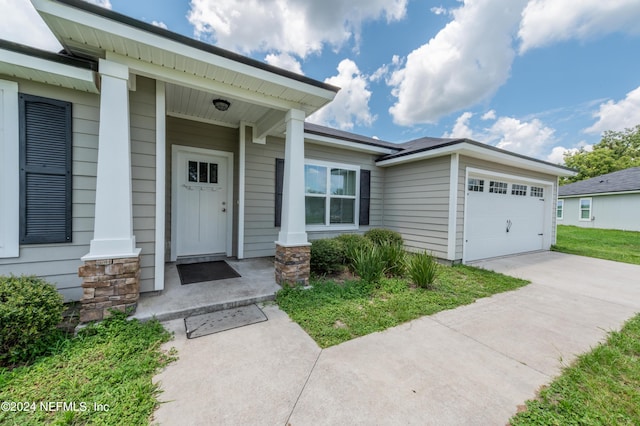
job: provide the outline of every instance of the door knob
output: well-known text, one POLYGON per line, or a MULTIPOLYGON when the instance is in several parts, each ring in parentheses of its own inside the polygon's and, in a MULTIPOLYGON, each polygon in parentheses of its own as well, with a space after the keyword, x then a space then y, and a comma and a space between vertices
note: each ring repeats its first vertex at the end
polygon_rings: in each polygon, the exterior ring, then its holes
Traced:
POLYGON ((226 212, 226 208, 222 208, 222 212, 226 212))

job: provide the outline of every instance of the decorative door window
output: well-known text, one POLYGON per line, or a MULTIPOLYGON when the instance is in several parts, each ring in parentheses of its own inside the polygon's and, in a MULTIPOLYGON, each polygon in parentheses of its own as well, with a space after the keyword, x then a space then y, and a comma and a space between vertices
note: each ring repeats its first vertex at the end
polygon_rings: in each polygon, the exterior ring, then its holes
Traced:
POLYGON ((218 163, 213 163, 192 161, 188 161, 188 181, 191 182, 218 184, 218 163))

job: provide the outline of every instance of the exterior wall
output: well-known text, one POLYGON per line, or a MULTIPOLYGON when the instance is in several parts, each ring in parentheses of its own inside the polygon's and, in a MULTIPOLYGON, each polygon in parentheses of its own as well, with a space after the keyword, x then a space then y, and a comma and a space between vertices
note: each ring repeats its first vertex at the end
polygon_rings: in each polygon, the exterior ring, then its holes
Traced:
MULTIPOLYGON (((73 155, 72 172, 73 176, 72 185, 72 242, 61 244, 36 244, 20 245, 20 257, 0 259, 0 275, 15 274, 13 275, 31 274, 40 276, 55 284, 66 300, 79 300, 82 295, 81 280, 78 276, 78 268, 83 264, 79 259, 89 252, 89 243, 93 236, 98 135, 99 107, 99 95, 85 93, 27 81, 13 79, 19 84, 19 92, 39 96, 71 102, 72 106, 73 155)), ((3 75, 3 79, 11 80, 3 75)))
MULTIPOLYGON (((275 255, 275 242, 278 237, 279 228, 274 227, 275 211, 275 158, 284 158, 284 139, 268 137, 266 145, 256 144, 248 140, 246 144, 246 169, 244 254, 246 258, 275 255)), ((330 237, 346 232, 356 232, 361 233, 372 227, 382 226, 382 210, 384 170, 375 166, 375 155, 308 143, 305 146, 305 158, 310 159, 358 165, 363 169, 371 170, 371 189, 370 226, 362 226, 356 231, 346 231, 308 232, 309 240, 330 237)))
POLYGON ((553 182, 554 184, 554 190, 548 207, 551 220, 551 234, 550 241, 552 245, 556 240, 556 212, 555 214, 558 187, 556 176, 535 172, 497 163, 465 156, 460 156, 459 167, 459 182, 457 219, 456 242, 456 259, 462 259, 464 227, 464 206, 466 187, 466 171, 468 167, 477 168, 502 173, 553 182))
POLYGON ((386 169, 384 184, 384 215, 383 226, 400 233, 405 241, 406 248, 411 251, 421 251, 426 250, 433 253, 438 258, 447 258, 448 238, 449 203, 450 167, 450 156, 442 157, 393 166, 386 169))
POLYGON ((238 220, 237 215, 238 195, 239 157, 238 153, 239 135, 238 129, 227 127, 218 126, 211 124, 168 116, 166 123, 166 184, 165 249, 165 260, 169 261, 171 254, 171 219, 172 211, 171 206, 172 186, 172 145, 180 145, 229 152, 234 153, 233 203, 234 207, 232 253, 237 254, 237 238, 238 220))
POLYGON ((557 225, 570 225, 582 227, 608 229, 615 229, 633 231, 640 231, 640 218, 638 214, 640 211, 640 193, 630 194, 592 196, 564 198, 559 198, 564 200, 563 219, 557 219, 557 225), (592 207, 591 216, 596 219, 586 221, 579 220, 580 215, 579 205, 580 198, 592 198, 592 207))

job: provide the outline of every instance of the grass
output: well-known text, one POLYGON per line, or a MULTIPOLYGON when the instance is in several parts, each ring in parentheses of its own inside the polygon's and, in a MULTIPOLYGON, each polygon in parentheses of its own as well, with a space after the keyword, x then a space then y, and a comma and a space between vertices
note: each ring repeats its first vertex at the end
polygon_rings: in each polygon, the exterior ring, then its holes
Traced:
POLYGON ((621 331, 611 333, 607 341, 586 354, 579 356, 572 366, 564 370, 563 374, 548 387, 541 391, 538 398, 526 402, 526 411, 519 413, 510 420, 513 426, 530 425, 640 425, 640 314, 626 323, 621 331))
POLYGON ((382 279, 378 286, 368 285, 360 281, 348 281, 344 283, 318 280, 312 282, 312 287, 306 290, 298 287, 282 289, 277 295, 276 301, 280 307, 296 322, 323 348, 338 344, 354 338, 392 327, 419 317, 470 303, 477 299, 524 286, 527 281, 510 277, 490 271, 465 266, 443 267, 430 290, 410 287, 407 281, 402 279, 382 279))
POLYGON ((640 264, 640 232, 586 228, 562 225, 557 227, 557 244, 552 247, 553 250, 566 253, 598 258, 633 264, 640 264))
POLYGON ((0 369, 0 401, 26 402, 30 404, 27 411, 12 411, 0 410, 0 424, 40 425, 45 424, 68 425, 94 424, 109 425, 147 425, 157 404, 158 387, 151 382, 154 372, 176 358, 160 350, 160 345, 170 339, 171 335, 156 321, 141 323, 136 320, 127 321, 123 314, 117 314, 99 324, 86 327, 76 338, 65 337, 60 339, 49 355, 40 358, 30 365, 16 368, 12 370, 0 369), (75 406, 56 406, 55 402, 75 403, 75 406))

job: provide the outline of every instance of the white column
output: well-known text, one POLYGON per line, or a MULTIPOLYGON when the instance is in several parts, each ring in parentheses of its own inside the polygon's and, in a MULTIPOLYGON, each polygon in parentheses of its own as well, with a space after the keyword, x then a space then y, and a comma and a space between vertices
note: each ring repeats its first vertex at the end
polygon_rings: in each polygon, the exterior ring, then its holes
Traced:
POLYGON ((100 59, 99 64, 99 72, 101 76, 100 116, 95 211, 94 237, 90 244, 90 252, 81 259, 88 260, 106 258, 117 258, 137 256, 141 250, 136 248, 135 236, 133 235, 132 212, 131 165, 128 84, 129 71, 127 66, 100 59))
POLYGON ((281 228, 277 243, 282 246, 299 246, 308 244, 307 235, 305 229, 305 201, 304 170, 304 126, 305 112, 293 109, 287 112, 285 119, 286 123, 285 160, 282 205, 281 228))
POLYGON ((164 289, 165 237, 165 205, 166 143, 166 97, 165 82, 156 80, 156 178, 155 235, 155 277, 154 290, 158 291, 164 289))

